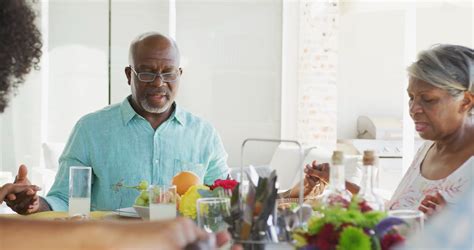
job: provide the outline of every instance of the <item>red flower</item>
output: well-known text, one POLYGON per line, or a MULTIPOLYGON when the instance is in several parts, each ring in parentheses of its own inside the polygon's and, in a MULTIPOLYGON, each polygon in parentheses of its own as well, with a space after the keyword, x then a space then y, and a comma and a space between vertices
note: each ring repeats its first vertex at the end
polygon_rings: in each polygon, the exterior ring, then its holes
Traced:
POLYGON ((321 250, 328 250, 335 249, 338 243, 339 237, 339 231, 336 231, 333 225, 328 223, 329 224, 325 224, 318 234, 315 244, 316 247, 321 250))
POLYGON ((348 208, 350 204, 350 200, 349 202, 347 199, 340 195, 336 194, 333 194, 328 197, 328 205, 339 205, 343 207, 344 208, 348 208))
POLYGON ((210 188, 212 190, 213 190, 218 187, 221 187, 226 190, 232 190, 237 186, 238 182, 234 180, 229 179, 225 180, 217 179, 214 183, 210 188))
POLYGON ((400 234, 396 233, 388 233, 386 234, 385 234, 381 241, 381 244, 382 250, 388 250, 400 243, 401 243, 405 240, 400 234))
POLYGON ((316 246, 317 238, 318 238, 316 233, 316 235, 314 235, 306 234, 305 237, 307 242, 309 246, 316 246))
POLYGON ((358 203, 358 204, 360 211, 364 213, 367 212, 374 210, 369 206, 365 200, 362 201, 358 203))

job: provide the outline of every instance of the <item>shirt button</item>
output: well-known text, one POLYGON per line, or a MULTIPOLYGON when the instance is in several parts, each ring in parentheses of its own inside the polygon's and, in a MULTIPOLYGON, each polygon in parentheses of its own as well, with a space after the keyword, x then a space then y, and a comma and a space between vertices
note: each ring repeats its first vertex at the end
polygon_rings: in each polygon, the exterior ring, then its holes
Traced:
POLYGON ((158 164, 159 161, 156 159, 155 160, 155 164, 158 164))

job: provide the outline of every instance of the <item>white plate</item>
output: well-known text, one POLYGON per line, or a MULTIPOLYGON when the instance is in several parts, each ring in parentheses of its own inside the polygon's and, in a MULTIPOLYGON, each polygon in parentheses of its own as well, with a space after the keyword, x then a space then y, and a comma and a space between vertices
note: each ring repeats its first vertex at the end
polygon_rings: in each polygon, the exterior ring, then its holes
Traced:
POLYGON ((149 220, 149 207, 134 205, 133 208, 140 217, 145 220, 149 220))
POLYGON ((137 214, 137 213, 133 207, 129 207, 125 208, 116 209, 114 212, 114 213, 120 216, 126 217, 139 218, 141 217, 137 214))

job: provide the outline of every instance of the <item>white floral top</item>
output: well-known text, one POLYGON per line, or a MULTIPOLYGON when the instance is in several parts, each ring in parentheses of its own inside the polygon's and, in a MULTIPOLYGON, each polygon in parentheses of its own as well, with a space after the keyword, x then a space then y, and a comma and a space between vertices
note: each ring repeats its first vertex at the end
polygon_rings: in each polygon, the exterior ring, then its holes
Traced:
POLYGON ((428 194, 433 195, 438 191, 448 203, 455 203, 460 195, 468 190, 471 179, 470 171, 474 170, 474 156, 467 160, 466 162, 447 177, 439 180, 429 180, 422 176, 420 166, 424 159, 428 151, 434 142, 430 141, 423 144, 417 153, 410 167, 402 180, 398 186, 387 206, 389 210, 400 209, 417 209, 424 198, 428 194))

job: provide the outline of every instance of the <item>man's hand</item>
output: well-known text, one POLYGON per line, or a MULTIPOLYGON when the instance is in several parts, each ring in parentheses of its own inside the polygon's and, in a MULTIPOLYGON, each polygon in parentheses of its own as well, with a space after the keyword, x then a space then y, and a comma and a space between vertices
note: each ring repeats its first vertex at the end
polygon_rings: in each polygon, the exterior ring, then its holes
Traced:
POLYGON ((422 201, 418 209, 424 213, 425 215, 430 216, 440 211, 445 207, 447 203, 443 196, 438 192, 434 195, 426 195, 424 199, 422 201))
POLYGON ((19 166, 17 177, 16 175, 14 183, 17 184, 24 184, 31 185, 31 183, 28 178, 27 176, 28 172, 27 166, 22 164, 20 167, 19 166))
MULTIPOLYGON (((20 214, 28 214, 37 212, 39 208, 40 202, 39 196, 37 195, 35 190, 33 193, 29 192, 14 192, 7 194, 7 198, 5 200, 8 206, 14 211, 20 214)), ((15 179, 15 184, 22 185, 32 185, 27 177, 28 172, 25 165, 21 165, 18 171, 18 174, 15 179)))
POLYGON ((32 196, 36 194, 37 191, 41 190, 38 186, 32 185, 18 184, 14 184, 8 183, 1 187, 0 188, 0 205, 4 201, 9 194, 16 194, 23 193, 26 195, 32 196))

